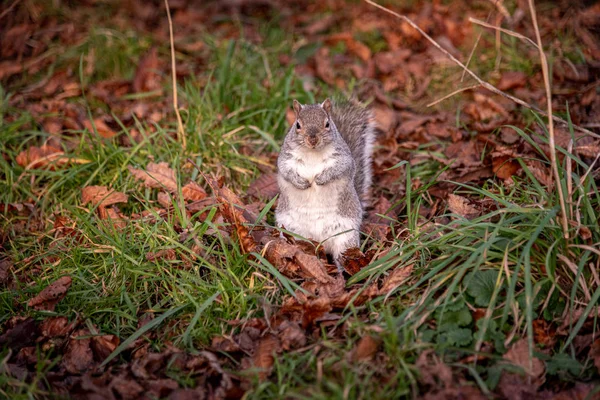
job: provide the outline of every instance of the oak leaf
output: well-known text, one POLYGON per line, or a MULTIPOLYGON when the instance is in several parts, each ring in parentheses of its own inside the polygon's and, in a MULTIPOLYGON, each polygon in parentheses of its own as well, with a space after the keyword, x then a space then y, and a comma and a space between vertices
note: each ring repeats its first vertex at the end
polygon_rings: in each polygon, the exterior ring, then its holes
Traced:
POLYGON ((44 310, 53 311, 57 303, 65 297, 68 290, 72 282, 71 276, 63 276, 50 284, 37 295, 28 302, 28 306, 38 310, 44 310))
POLYGON ((82 206, 90 203, 94 206, 103 207, 107 207, 114 204, 121 203, 126 203, 128 200, 128 196, 123 193, 115 191, 104 186, 87 186, 82 189, 81 194, 82 206))

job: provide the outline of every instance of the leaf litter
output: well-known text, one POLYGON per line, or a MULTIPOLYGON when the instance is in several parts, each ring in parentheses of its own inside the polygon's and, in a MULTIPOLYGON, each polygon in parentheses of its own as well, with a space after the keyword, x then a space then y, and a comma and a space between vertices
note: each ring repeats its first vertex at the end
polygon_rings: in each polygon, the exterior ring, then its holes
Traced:
MULTIPOLYGON (((214 335, 211 346, 193 355, 167 345, 159 354, 146 342, 126 351, 125 363, 111 362, 108 369, 98 367, 120 344, 119 336, 102 333, 77 319, 70 321, 64 317, 10 319, 4 324, 0 342, 17 354, 8 362, 8 373, 23 379, 32 376, 37 359, 34 344, 61 352, 64 357, 49 377, 49 384, 59 393, 80 397, 133 398, 148 396, 179 398, 239 398, 251 385, 249 381, 228 371, 230 357, 264 382, 270 377, 276 358, 289 351, 300 351, 326 328, 337 325, 349 306, 357 307, 379 297, 386 297, 410 280, 414 265, 395 266, 369 285, 348 285, 315 244, 279 236, 275 230, 259 231, 254 225, 258 215, 246 195, 259 199, 258 206, 277 195, 276 175, 271 171, 257 177, 244 194, 232 191, 224 181, 207 180, 212 196, 197 182, 182 183, 167 162, 149 162, 144 169, 128 166, 131 175, 146 188, 156 190, 160 218, 168 215, 181 193, 188 216, 204 221, 206 207, 217 206, 218 230, 250 258, 260 253, 283 275, 301 286, 293 295, 286 295, 273 315, 228 322, 239 329, 232 335, 214 335), (169 376, 168 368, 174 364, 194 379, 195 388, 184 388, 169 376)), ((521 161, 541 183, 551 190, 550 169, 530 143, 505 125, 524 126, 524 120, 511 103, 479 90, 469 91, 461 107, 463 126, 457 127, 452 114, 442 111, 420 112, 406 106, 426 97, 431 88, 434 68, 445 63, 438 52, 423 44, 420 35, 405 23, 387 19, 367 8, 334 4, 336 12, 325 18, 300 18, 311 13, 289 13, 286 22, 292 28, 300 25, 308 39, 321 45, 305 64, 295 66, 306 78, 305 85, 316 79, 345 90, 350 77, 378 81, 381 86, 365 94, 375 99, 373 106, 380 134, 374 160, 376 180, 373 205, 364 224, 371 242, 389 242, 401 223, 404 207, 391 202, 406 194, 403 168, 388 169, 406 161, 412 166, 432 160, 447 168, 427 193, 437 200, 427 213, 431 219, 447 210, 467 220, 481 215, 490 206, 475 198, 455 193, 456 182, 478 185, 490 177, 509 187, 511 179, 525 176, 521 161), (376 27, 386 46, 378 52, 355 32, 369 32, 376 27)), ((134 126, 137 118, 159 123, 169 111, 164 100, 132 101, 122 98, 130 93, 160 92, 167 67, 155 46, 141 56, 132 79, 108 80, 90 84, 89 93, 94 99, 105 103, 131 133, 133 142, 123 136, 113 117, 101 113, 90 118, 82 107, 64 101, 81 93, 78 81, 67 70, 54 73, 43 88, 31 88, 10 98, 10 104, 26 108, 53 138, 48 143, 31 145, 15 157, 15 164, 26 169, 67 167, 88 160, 63 157, 77 147, 61 137, 69 130, 85 129, 127 147, 144 139, 134 126)), ((24 70, 33 75, 51 60, 40 58, 53 38, 68 42, 85 33, 71 25, 47 29, 57 22, 43 18, 26 24, 9 23, 1 29, 10 40, 2 40, 0 79, 16 79, 24 70), (49 40, 38 41, 40 32, 50 32, 49 40)), ((423 350, 416 361, 419 384, 428 391, 424 398, 483 398, 480 392, 434 353, 423 350)), ((525 339, 517 339, 503 357, 506 363, 521 368, 525 375, 503 370, 496 396, 536 396, 545 378, 544 362, 530 355, 525 339)), ((445 48, 454 53, 473 33, 471 28, 449 8, 437 2, 412 15, 419 26, 435 35, 445 48)), ((129 196, 106 186, 84 186, 80 203, 96 207, 99 218, 124 224, 140 215, 123 215, 129 196)), ((503 71, 496 86, 535 103, 540 99, 539 78, 519 71, 503 71)), ((73 281, 66 275, 49 284, 26 304, 33 309, 52 311, 67 294, 73 281)), ((575 94, 577 100, 571 111, 576 122, 596 121, 600 111, 600 97, 594 89, 575 94)), ((373 363, 385 353, 378 335, 365 334, 347 356, 353 361, 373 363)), ((381 256, 380 251, 352 249, 345 254, 344 267, 349 276, 355 275, 381 256)), ((556 73, 565 91, 593 81, 596 72, 557 65, 556 73)), ((540 322, 535 323, 535 342, 548 347, 578 319, 574 318, 556 331, 540 322)), ((586 27, 593 26, 594 7, 576 15, 582 26, 577 30, 592 57, 600 57, 586 27)), ((179 31, 188 34, 199 17, 182 1, 175 15, 179 31)), ((600 152, 597 139, 575 137, 573 153, 592 158, 600 152)), ((176 260, 182 256, 170 248, 147 253, 146 260, 157 263, 176 260)), ((588 329, 594 322, 586 321, 585 332, 592 337, 584 347, 599 370, 598 341, 588 329)), ((160 24, 154 5, 139 11, 139 27, 160 24)), ((0 285, 7 286, 12 279, 12 264, 0 261, 0 285)), ((231 27, 210 20, 212 15, 201 17, 218 31, 231 35, 231 27)), ((75 231, 56 217, 54 231, 62 236, 75 231)), ((572 138, 570 132, 558 129, 557 142, 565 148, 572 138)), ((2 205, 6 213, 25 212, 22 204, 2 205)), ((187 46, 177 40, 176 47, 192 53, 207 46, 187 46)), ((556 110, 563 109, 567 95, 558 94, 556 110)), ((571 388, 572 393, 587 393, 585 384, 571 388)), ((537 145, 548 155, 548 146, 534 136, 537 145)), ((247 37, 261 38, 248 27, 247 37)), ((348 339, 335 332, 330 338, 348 339)), ((237 12, 247 12, 241 1, 237 12)), ((409 183, 419 187, 419 180, 409 183)))

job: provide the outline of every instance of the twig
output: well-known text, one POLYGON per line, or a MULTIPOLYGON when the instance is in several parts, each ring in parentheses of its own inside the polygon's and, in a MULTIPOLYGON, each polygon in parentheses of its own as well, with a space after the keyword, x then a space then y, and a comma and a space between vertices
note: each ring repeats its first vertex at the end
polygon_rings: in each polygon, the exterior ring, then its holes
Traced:
MULTIPOLYGON (((532 110, 548 118, 549 115, 545 112, 533 105, 531 105, 520 99, 506 93, 498 89, 494 86, 487 82, 482 80, 480 77, 470 70, 460 61, 438 44, 438 43, 406 16, 399 14, 380 5, 370 0, 364 0, 365 2, 386 12, 398 18, 403 20, 416 30, 430 42, 435 47, 463 69, 483 87, 488 90, 494 93, 509 99, 518 104, 524 107, 532 110)), ((600 138, 600 135, 589 130, 576 125, 572 125, 575 130, 596 138, 600 138)), ((563 124, 568 125, 568 122, 554 115, 550 115, 552 119, 563 124)))
POLYGON ((168 0, 164 0, 168 19, 170 37, 172 76, 173 107, 176 114, 178 126, 177 129, 178 139, 182 145, 183 149, 186 150, 186 141, 185 134, 181 117, 178 106, 176 72, 175 54, 172 22, 168 0))
POLYGON ((501 14, 510 22, 512 19, 511 15, 510 14, 506 8, 501 0, 500 0, 493 1, 494 4, 501 14))
POLYGON ((21 0, 15 0, 11 5, 2 12, 2 14, 0 14, 0 19, 1 19, 11 11, 21 0))
POLYGON ((473 17, 469 17, 470 22, 481 26, 499 31, 518 38, 531 44, 533 47, 538 48, 538 45, 529 38, 516 32, 502 28, 501 27, 492 25, 486 22, 473 17))
POLYGON ((447 99, 448 98, 453 96, 461 92, 481 87, 481 85, 479 84, 461 88, 431 103, 427 104, 427 107, 431 107, 447 99))
MULTIPOLYGON (((567 213, 564 195, 562 189, 560 182, 560 176, 558 168, 555 143, 553 118, 548 118, 549 141, 551 162, 557 190, 559 195, 559 199, 562 215, 562 226, 564 238, 569 238, 567 213)), ((547 107, 547 111, 548 115, 553 115, 552 110, 552 101, 549 74, 547 60, 545 53, 544 53, 540 34, 537 22, 536 12, 534 4, 534 0, 529 0, 529 5, 538 48, 539 52, 546 93, 547 107)))

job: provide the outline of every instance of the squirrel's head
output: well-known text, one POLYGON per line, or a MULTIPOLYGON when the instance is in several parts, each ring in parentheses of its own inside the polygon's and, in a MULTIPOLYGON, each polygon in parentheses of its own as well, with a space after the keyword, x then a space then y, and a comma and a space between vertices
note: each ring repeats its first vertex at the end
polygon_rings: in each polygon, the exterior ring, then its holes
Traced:
POLYGON ((312 149, 319 149, 332 142, 337 131, 331 116, 332 106, 330 99, 326 99, 322 104, 302 105, 296 100, 293 101, 293 106, 296 118, 293 128, 295 135, 296 143, 312 149))

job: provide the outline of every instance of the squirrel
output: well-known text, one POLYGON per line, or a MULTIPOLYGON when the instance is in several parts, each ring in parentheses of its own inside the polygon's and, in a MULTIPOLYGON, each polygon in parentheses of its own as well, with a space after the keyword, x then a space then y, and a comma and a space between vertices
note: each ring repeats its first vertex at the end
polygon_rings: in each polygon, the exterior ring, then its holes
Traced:
POLYGON ((372 152, 375 139, 375 125, 373 116, 370 110, 353 103, 347 102, 334 104, 327 98, 322 104, 302 105, 296 100, 292 101, 296 119, 286 135, 277 161, 278 171, 277 179, 280 190, 280 195, 275 215, 277 225, 302 236, 321 242, 327 254, 331 254, 340 274, 342 270, 341 256, 346 249, 360 246, 360 227, 369 197, 372 178, 372 152))

